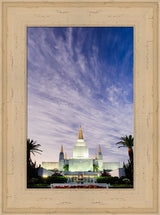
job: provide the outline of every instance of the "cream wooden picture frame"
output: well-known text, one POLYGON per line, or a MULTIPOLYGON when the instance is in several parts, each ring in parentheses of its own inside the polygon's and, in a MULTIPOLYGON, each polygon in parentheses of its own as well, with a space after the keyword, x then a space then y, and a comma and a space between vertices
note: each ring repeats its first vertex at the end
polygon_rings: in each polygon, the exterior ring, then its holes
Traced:
POLYGON ((0 214, 90 214, 153 214, 157 215, 160 214, 159 198, 160 190, 159 166, 160 162, 159 140, 159 128, 158 126, 160 118, 159 111, 159 100, 160 92, 159 87, 160 81, 158 56, 159 58, 159 7, 160 5, 158 0, 148 1, 125 0, 122 2, 117 0, 113 1, 103 0, 92 1, 88 0, 74 1, 50 0, 46 1, 42 0, 1 0, 0 4, 1 8, 1 66, 0 72, 1 82, 1 149, 1 163, 0 161, 1 181, 1 210, 0 214), (134 26, 134 138, 135 142, 134 153, 134 189, 106 189, 98 190, 94 189, 86 190, 79 190, 27 189, 26 186, 26 159, 27 103, 26 99, 27 91, 27 84, 26 37, 26 32, 27 26, 134 26))

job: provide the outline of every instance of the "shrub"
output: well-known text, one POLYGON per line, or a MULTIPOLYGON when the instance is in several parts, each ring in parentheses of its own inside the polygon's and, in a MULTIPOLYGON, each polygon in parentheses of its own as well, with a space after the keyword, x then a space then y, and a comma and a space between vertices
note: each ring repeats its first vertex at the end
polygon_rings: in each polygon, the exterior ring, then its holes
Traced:
POLYGON ((113 184, 119 184, 120 182, 119 178, 117 177, 112 177, 112 179, 110 183, 113 184))
POLYGON ((38 179, 38 184, 47 184, 47 178, 44 178, 39 176, 38 179))
POLYGON ((53 176, 49 176, 46 180, 48 184, 55 183, 63 183, 67 182, 67 178, 63 176, 51 175, 53 176))
POLYGON ((106 176, 104 177, 98 177, 97 179, 97 183, 106 183, 109 184, 107 183, 114 184, 123 184, 126 182, 123 181, 123 177, 122 179, 117 177, 106 176))
POLYGON ((62 174, 60 172, 56 171, 55 171, 52 176, 62 176, 62 174))
POLYGON ((101 174, 102 177, 106 177, 111 176, 110 173, 105 170, 103 170, 103 172, 101 174))
POLYGON ((38 178, 31 178, 28 182, 28 184, 38 184, 39 180, 38 178))
POLYGON ((121 184, 125 184, 126 182, 125 183, 126 177, 125 176, 121 176, 119 179, 119 183, 121 184))
POLYGON ((109 176, 107 177, 99 177, 95 180, 97 180, 97 183, 111 183, 111 178, 113 178, 109 176))

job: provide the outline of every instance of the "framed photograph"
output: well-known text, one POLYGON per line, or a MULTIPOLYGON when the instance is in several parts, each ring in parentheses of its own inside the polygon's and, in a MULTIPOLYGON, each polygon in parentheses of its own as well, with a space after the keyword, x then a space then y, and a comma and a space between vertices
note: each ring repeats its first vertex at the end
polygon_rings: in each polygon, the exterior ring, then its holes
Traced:
POLYGON ((1 131, 2 161, 0 165, 1 175, 1 214, 36 214, 115 214, 160 214, 159 201, 159 130, 159 33, 159 1, 113 1, 98 1, 94 2, 86 1, 31 1, 12 1, 2 0, 1 5, 2 16, 1 35, 2 47, 1 51, 2 61, 1 73, 2 87, 1 111, 2 115, 1 131), (33 153, 42 153, 36 156, 29 156, 33 153), (133 153, 133 135, 134 137, 134 156, 133 153), (130 141, 130 145, 126 145, 126 141, 130 141), (126 147, 121 150, 118 146, 126 147))

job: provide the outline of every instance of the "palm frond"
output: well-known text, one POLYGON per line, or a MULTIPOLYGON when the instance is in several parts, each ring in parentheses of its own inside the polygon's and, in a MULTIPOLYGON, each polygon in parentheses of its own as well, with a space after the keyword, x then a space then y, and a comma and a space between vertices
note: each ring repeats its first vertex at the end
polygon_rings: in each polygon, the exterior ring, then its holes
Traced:
POLYGON ((117 145, 121 144, 122 146, 130 148, 133 147, 133 140, 134 140, 132 136, 133 135, 128 135, 130 136, 124 136, 120 138, 120 141, 115 144, 117 145))
POLYGON ((125 146, 118 146, 118 148, 127 147, 125 146))

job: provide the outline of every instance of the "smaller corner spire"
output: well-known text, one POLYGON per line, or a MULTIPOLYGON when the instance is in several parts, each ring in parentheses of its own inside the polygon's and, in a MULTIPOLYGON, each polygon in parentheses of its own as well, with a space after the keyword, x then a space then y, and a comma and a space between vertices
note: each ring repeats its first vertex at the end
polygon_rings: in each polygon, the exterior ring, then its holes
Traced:
POLYGON ((101 153, 101 148, 99 143, 99 148, 98 152, 101 153))
POLYGON ((81 126, 80 126, 78 139, 83 139, 83 135, 81 126))
POLYGON ((67 159, 67 153, 65 153, 65 159, 67 159))
POLYGON ((61 145, 61 152, 63 152, 63 145, 61 145))
POLYGON ((97 153, 95 153, 95 159, 99 159, 97 157, 97 153))

